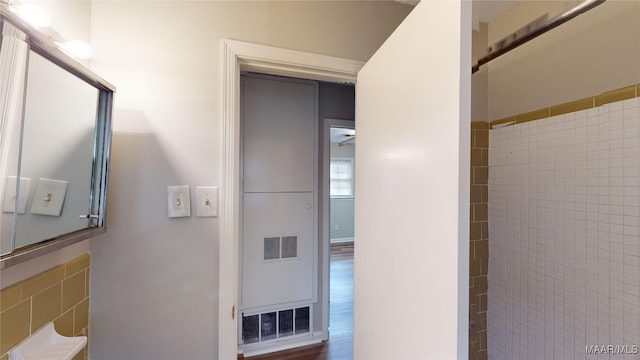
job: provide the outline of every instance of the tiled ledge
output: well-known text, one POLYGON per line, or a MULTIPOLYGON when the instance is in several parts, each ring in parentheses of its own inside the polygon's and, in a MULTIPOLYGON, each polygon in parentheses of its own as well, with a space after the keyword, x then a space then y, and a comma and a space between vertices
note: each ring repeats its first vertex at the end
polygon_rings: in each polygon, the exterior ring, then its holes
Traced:
POLYGON ((490 122, 490 127, 492 128, 497 125, 504 124, 518 124, 530 121, 542 119, 554 116, 588 109, 619 101, 640 97, 640 84, 636 84, 606 92, 596 96, 585 98, 562 104, 512 116, 499 119, 490 122))

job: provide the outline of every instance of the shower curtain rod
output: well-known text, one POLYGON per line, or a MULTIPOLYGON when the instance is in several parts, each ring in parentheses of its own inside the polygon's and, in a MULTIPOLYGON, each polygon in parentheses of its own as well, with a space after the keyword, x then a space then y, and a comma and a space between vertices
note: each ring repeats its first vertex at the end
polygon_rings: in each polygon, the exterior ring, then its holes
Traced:
POLYGON ((579 15, 605 2, 607 0, 586 0, 575 7, 549 20, 544 26, 538 27, 533 24, 540 20, 537 20, 503 39, 503 40, 507 40, 507 43, 502 47, 490 52, 489 54, 478 60, 477 64, 472 67, 472 74, 478 71, 481 66, 498 57, 535 38, 574 18, 579 15), (532 29, 520 37, 518 37, 518 33, 522 30, 524 30, 532 24, 532 29), (509 38, 513 38, 512 41, 508 42, 509 38))

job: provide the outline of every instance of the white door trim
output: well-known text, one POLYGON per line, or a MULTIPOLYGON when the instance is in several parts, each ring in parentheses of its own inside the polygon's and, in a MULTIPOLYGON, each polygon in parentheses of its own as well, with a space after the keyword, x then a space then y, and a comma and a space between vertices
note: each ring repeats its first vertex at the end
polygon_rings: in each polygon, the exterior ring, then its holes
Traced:
POLYGON ((219 298, 218 327, 218 359, 235 359, 237 355, 237 321, 235 317, 237 311, 238 277, 238 249, 240 218, 239 210, 240 126, 240 71, 253 71, 266 74, 288 76, 316 80, 355 83, 358 71, 362 68, 364 62, 267 46, 232 40, 223 40, 223 100, 222 179, 219 249, 219 298))

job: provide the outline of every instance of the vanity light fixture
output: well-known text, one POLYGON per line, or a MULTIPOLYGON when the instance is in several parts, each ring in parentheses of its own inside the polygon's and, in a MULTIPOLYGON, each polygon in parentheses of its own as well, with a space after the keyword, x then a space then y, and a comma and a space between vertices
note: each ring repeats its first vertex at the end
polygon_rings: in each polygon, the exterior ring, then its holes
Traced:
POLYGON ((75 58, 80 59, 89 59, 92 55, 92 50, 89 44, 82 40, 72 40, 64 42, 56 42, 56 45, 63 51, 69 55, 75 58))
POLYGON ((82 40, 70 40, 66 41, 54 30, 49 27, 51 23, 51 19, 47 12, 39 5, 31 3, 19 3, 15 2, 10 6, 11 10, 26 22, 45 33, 60 49, 70 56, 74 58, 83 60, 88 59, 92 56, 92 50, 89 44, 82 40))
POLYGON ((41 28, 49 26, 51 23, 51 19, 47 12, 40 6, 32 3, 25 3, 23 4, 15 4, 11 6, 11 10, 13 11, 25 21, 31 25, 37 28, 41 28))

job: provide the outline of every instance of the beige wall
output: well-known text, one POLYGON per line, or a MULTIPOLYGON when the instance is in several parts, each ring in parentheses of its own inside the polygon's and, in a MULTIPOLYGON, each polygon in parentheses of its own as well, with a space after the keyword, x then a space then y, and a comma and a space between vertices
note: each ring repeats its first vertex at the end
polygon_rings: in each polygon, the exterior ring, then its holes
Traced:
MULTIPOLYGON (((487 65, 489 73, 488 89, 489 119, 493 120, 596 95, 604 92, 640 82, 640 2, 611 0, 510 52, 494 60, 487 65)), ((566 7, 566 2, 549 2, 525 1, 489 25, 489 43, 493 43, 505 35, 548 11, 553 15, 566 7)))
MULTIPOLYGON (((472 84, 471 111, 471 117, 472 121, 488 121, 488 71, 486 66, 482 66, 477 72, 472 75, 471 84, 472 84)), ((486 55, 486 50, 488 46, 488 24, 484 23, 480 23, 479 30, 474 30, 472 34, 472 64, 475 65, 479 59, 486 55)))
POLYGON ((92 36, 95 53, 92 63, 98 73, 116 85, 112 168, 109 196, 108 221, 109 233, 91 243, 92 259, 91 358, 95 360, 122 358, 143 360, 217 358, 218 268, 218 218, 167 218, 166 185, 190 185, 193 194, 197 185, 221 185, 222 147, 222 39, 227 38, 359 60, 367 60, 412 8, 395 2, 364 1, 352 2, 302 1, 282 2, 200 1, 116 2, 93 3, 92 36))

